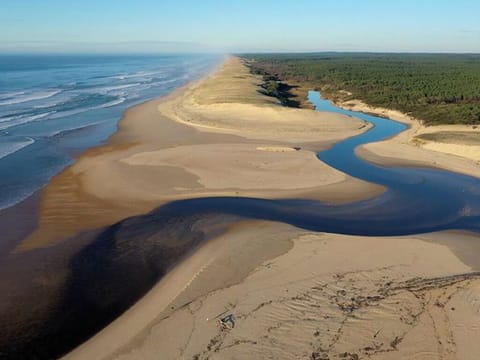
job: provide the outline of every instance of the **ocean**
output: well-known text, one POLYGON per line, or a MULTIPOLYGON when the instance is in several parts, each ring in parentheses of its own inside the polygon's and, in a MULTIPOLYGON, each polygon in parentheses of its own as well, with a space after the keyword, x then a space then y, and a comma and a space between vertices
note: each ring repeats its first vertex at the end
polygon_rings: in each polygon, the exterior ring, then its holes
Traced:
POLYGON ((102 144, 116 131, 117 125, 125 109, 139 103, 168 94, 175 89, 202 76, 218 64, 222 58, 211 55, 21 55, 0 55, 0 209, 4 209, 21 201, 46 184, 51 177, 73 162, 75 156, 87 148, 102 144))

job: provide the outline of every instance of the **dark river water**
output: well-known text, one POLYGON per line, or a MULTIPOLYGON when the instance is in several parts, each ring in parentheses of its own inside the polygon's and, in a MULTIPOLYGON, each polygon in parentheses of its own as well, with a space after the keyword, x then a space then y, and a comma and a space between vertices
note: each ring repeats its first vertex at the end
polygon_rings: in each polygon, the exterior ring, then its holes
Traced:
POLYGON ((416 234, 451 229, 474 231, 480 231, 480 180, 473 177, 441 170, 409 167, 384 167, 373 165, 356 156, 355 148, 362 144, 373 142, 388 138, 404 130, 407 126, 391 120, 361 113, 344 110, 332 105, 330 101, 322 99, 318 92, 310 91, 309 100, 315 105, 317 110, 341 113, 349 116, 358 117, 371 123, 375 126, 365 133, 338 143, 328 150, 318 153, 318 158, 331 166, 356 178, 384 186, 388 190, 381 195, 367 200, 338 205, 305 199, 273 200, 231 197, 217 197, 186 200, 174 202, 165 206, 163 210, 170 209, 184 213, 206 213, 211 212, 234 215, 256 219, 279 221, 310 230, 359 235, 378 235, 387 236, 416 234))
POLYGON ((365 133, 334 145, 331 149, 317 154, 320 159, 331 166, 356 178, 385 186, 388 190, 385 194, 373 199, 354 204, 332 207, 331 210, 334 214, 336 226, 334 231, 351 234, 376 235, 394 235, 418 233, 449 229, 480 230, 480 179, 441 170, 405 167, 386 168, 368 163, 355 155, 355 148, 360 145, 388 138, 404 130, 405 125, 388 119, 342 109, 332 105, 330 101, 322 99, 319 93, 311 91, 308 98, 320 111, 332 111, 359 118, 371 123, 375 126, 365 133), (356 220, 355 223, 341 223, 348 219, 356 220))
POLYGON ((377 197, 352 203, 338 205, 305 199, 272 200, 235 197, 214 197, 182 200, 167 204, 147 214, 126 219, 109 227, 79 236, 53 248, 36 250, 26 254, 13 254, 0 264, 0 291, 5 295, 0 298, 0 359, 47 359, 56 358, 83 342, 121 314, 140 298, 166 273, 187 254, 212 237, 221 233, 225 226, 240 219, 272 220, 315 231, 363 235, 406 235, 452 229, 480 232, 480 179, 439 170, 407 167, 383 167, 370 164, 355 156, 355 148, 360 145, 390 137, 405 129, 405 125, 387 119, 340 109, 320 97, 319 92, 310 92, 309 99, 320 111, 331 111, 357 117, 372 123, 374 127, 365 133, 338 143, 328 150, 319 153, 318 157, 329 165, 354 177, 385 186, 387 190, 377 197))

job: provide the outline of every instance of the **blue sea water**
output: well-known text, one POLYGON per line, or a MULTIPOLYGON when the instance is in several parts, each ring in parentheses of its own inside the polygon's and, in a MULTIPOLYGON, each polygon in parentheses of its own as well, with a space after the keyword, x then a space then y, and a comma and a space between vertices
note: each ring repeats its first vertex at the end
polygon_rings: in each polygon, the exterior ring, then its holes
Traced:
POLYGON ((50 178, 73 161, 74 156, 86 148, 101 144, 114 132, 124 110, 133 105, 164 95, 211 70, 220 61, 220 57, 210 55, 6 55, 0 55, 0 209, 10 206, 24 199, 47 183, 50 178))

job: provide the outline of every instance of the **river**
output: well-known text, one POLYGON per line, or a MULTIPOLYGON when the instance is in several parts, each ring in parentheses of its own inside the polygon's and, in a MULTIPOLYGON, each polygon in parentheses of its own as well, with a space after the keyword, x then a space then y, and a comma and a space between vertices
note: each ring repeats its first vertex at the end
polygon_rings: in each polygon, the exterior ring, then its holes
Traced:
POLYGON ((306 199, 281 199, 275 200, 235 197, 213 197, 182 200, 169 203, 147 214, 126 219, 102 230, 81 234, 78 238, 48 249, 41 249, 25 254, 13 254, 0 265, 0 291, 9 292, 0 302, 0 353, 5 358, 55 358, 83 342, 121 314, 146 293, 169 269, 189 252, 219 232, 211 233, 201 227, 202 223, 224 225, 240 219, 253 219, 277 221, 314 231, 362 235, 406 235, 454 229, 480 232, 480 179, 440 170, 411 167, 384 167, 371 164, 356 156, 355 148, 363 144, 391 137, 405 129, 405 125, 379 117, 340 109, 320 97, 319 92, 310 92, 309 98, 319 111, 334 111, 371 122, 375 126, 363 134, 338 143, 329 149, 318 153, 319 159, 351 176, 384 186, 387 190, 379 196, 347 204, 332 204, 306 199))

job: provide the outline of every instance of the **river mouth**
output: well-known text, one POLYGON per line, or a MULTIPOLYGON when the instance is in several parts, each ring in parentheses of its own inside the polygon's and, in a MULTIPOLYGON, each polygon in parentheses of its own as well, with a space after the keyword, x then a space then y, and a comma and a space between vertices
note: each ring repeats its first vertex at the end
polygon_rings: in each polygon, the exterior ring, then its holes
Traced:
POLYGON ((234 197, 212 197, 176 201, 163 206, 145 215, 133 217, 103 229, 81 235, 66 245, 35 251, 28 255, 14 254, 2 264, 0 286, 8 287, 11 295, 0 302, 0 358, 35 358, 46 359, 58 357, 92 336, 127 309, 157 282, 173 266, 187 254, 225 229, 227 225, 245 219, 266 220, 286 223, 307 230, 355 235, 382 236, 407 235, 446 230, 480 231, 480 179, 439 170, 403 167, 385 168, 368 163, 355 155, 355 148, 359 145, 391 137, 406 129, 405 125, 387 119, 340 109, 320 97, 319 92, 310 92, 309 99, 319 110, 339 112, 371 122, 375 126, 365 133, 338 143, 328 150, 318 154, 319 159, 352 176, 384 186, 388 190, 378 197, 347 204, 334 205, 307 199, 284 199, 274 200, 234 197), (4 281, 16 271, 15 277, 23 279, 21 283, 12 285, 12 280, 4 281), (45 303, 36 300, 47 296, 53 298, 45 303), (27 259, 32 266, 26 270, 23 265, 27 259))

